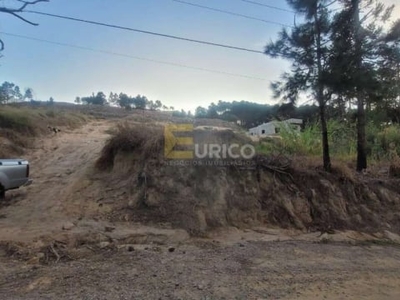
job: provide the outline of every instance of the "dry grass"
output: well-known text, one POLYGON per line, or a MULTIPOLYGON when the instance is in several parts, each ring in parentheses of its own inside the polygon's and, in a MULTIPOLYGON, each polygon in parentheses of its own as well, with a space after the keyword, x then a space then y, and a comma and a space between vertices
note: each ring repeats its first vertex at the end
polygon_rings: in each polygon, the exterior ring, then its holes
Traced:
POLYGON ((322 169, 322 160, 320 157, 314 156, 291 156, 292 160, 292 167, 297 170, 304 171, 314 171, 318 169, 322 169))
POLYGON ((333 161, 332 166, 332 173, 338 176, 340 180, 344 181, 348 181, 354 183, 356 182, 356 173, 355 169, 350 167, 347 162, 341 161, 333 161))
POLYGON ((69 129, 77 128, 87 122, 88 117, 78 112, 76 112, 49 107, 34 108, 24 107, 18 107, 2 105, 0 109, 0 158, 8 158, 16 155, 20 155, 24 153, 25 149, 30 148, 33 144, 35 138, 42 135, 49 134, 48 125, 69 129))
POLYGON ((162 155, 163 143, 164 136, 163 135, 163 128, 160 126, 132 125, 126 122, 121 124, 118 124, 116 130, 112 132, 112 135, 106 143, 99 158, 96 163, 96 167, 102 170, 113 168, 115 158, 119 153, 134 154, 139 159, 145 160, 151 158, 151 157, 158 158, 162 155))
POLYGON ((400 178, 400 162, 399 160, 395 160, 390 164, 389 171, 389 176, 393 178, 400 178))

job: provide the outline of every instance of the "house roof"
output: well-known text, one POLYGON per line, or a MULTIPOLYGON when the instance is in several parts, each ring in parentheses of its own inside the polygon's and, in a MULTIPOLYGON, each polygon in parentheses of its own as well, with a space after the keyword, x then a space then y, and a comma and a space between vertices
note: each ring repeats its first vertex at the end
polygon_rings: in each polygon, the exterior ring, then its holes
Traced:
POLYGON ((283 123, 283 122, 291 124, 296 124, 300 125, 303 124, 303 120, 301 119, 292 118, 287 120, 281 121, 273 121, 265 123, 262 124, 256 127, 251 128, 250 130, 254 130, 258 128, 264 127, 265 125, 269 125, 283 123))
POLYGON ((294 124, 303 124, 303 120, 301 119, 292 118, 290 119, 283 121, 289 123, 294 124))

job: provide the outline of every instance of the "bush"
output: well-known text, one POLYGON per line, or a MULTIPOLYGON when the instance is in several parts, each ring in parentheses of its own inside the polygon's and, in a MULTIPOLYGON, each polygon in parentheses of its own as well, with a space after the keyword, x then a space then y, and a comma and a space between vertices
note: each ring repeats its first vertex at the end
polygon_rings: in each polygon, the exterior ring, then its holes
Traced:
MULTIPOLYGON (((320 123, 309 124, 301 133, 289 127, 283 126, 280 130, 280 137, 268 138, 263 138, 258 147, 258 151, 267 154, 276 153, 288 155, 309 156, 322 156, 322 135, 320 123)), ((355 133, 355 129, 344 123, 340 123, 332 120, 328 122, 328 129, 330 152, 332 156, 341 157, 349 157, 354 156, 356 152, 355 133)))
POLYGON ((372 122, 367 125, 367 134, 368 150, 370 158, 377 161, 384 160, 388 160, 392 159, 394 154, 400 154, 400 125, 378 126, 372 122))
POLYGON ((127 122, 122 124, 118 124, 115 131, 111 132, 111 136, 102 150, 100 158, 96 161, 96 167, 102 170, 113 168, 115 158, 120 152, 134 154, 139 158, 143 160, 152 157, 158 157, 162 154, 164 137, 163 134, 163 128, 159 126, 131 125, 127 122))

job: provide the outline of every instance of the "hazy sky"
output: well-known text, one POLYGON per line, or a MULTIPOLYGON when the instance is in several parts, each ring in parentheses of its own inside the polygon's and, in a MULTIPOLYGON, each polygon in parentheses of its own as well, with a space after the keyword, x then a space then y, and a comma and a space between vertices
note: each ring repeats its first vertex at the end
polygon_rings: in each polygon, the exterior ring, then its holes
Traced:
MULTIPOLYGON (((11 81, 23 87, 33 87, 37 99, 46 100, 52 97, 57 101, 73 101, 76 96, 86 96, 101 90, 108 95, 110 91, 127 93, 133 96, 141 94, 153 100, 160 100, 166 105, 193 111, 198 106, 208 106, 211 102, 241 100, 263 103, 276 103, 269 88, 270 81, 278 79, 280 74, 288 68, 288 62, 270 59, 265 55, 197 44, 160 37, 25 13, 24 17, 41 25, 34 27, 6 14, 0 14, 0 31, 18 35, 131 56, 146 59, 254 77, 247 78, 191 69, 137 59, 73 48, 25 39, 0 34, 7 47, 0 61, 0 82, 11 81)), ((197 8, 169 0, 51 0, 50 2, 34 6, 30 9, 172 35, 248 48, 262 51, 268 41, 276 38, 281 26, 197 8)), ((184 0, 189 2, 208 6, 274 22, 293 24, 294 17, 292 13, 255 5, 241 0, 184 0)), ((252 0, 258 2, 288 9, 285 0, 252 0)), ((400 4, 400 0, 385 0, 386 3, 400 4)), ((0 4, 16 3, 11 0, 2 0, 0 4)), ((396 12, 400 16, 399 6, 396 12)))

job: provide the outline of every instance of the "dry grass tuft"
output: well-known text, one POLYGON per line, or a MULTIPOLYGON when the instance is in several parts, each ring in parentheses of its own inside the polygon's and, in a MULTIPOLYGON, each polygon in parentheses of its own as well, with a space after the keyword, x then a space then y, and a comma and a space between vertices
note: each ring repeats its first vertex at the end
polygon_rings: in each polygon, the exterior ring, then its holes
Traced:
POLYGON ((320 157, 312 156, 293 156, 292 159, 292 165, 293 169, 301 171, 314 171, 318 169, 322 169, 322 160, 320 157))
POLYGON ((392 178, 400 178, 400 160, 393 160, 395 161, 391 162, 389 169, 389 176, 392 178))
POLYGON ((112 168, 114 164, 114 160, 119 153, 127 153, 134 154, 139 159, 143 160, 151 158, 160 158, 162 154, 164 136, 163 135, 163 128, 160 126, 132 125, 126 122, 125 123, 119 124, 113 134, 104 147, 99 158, 96 163, 96 167, 102 170, 106 170, 112 168))

